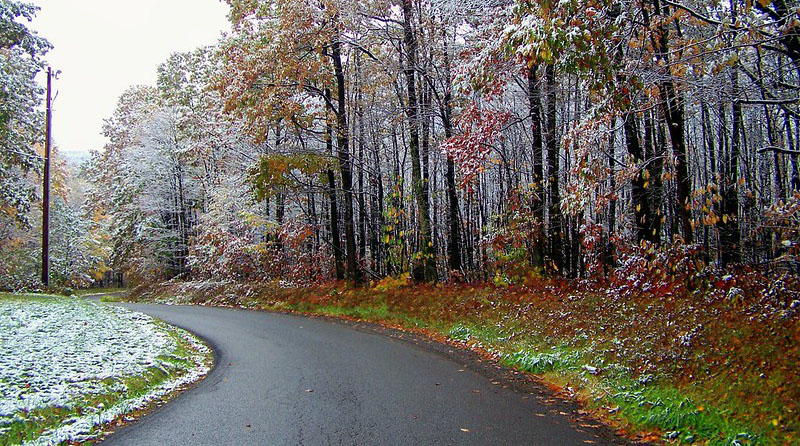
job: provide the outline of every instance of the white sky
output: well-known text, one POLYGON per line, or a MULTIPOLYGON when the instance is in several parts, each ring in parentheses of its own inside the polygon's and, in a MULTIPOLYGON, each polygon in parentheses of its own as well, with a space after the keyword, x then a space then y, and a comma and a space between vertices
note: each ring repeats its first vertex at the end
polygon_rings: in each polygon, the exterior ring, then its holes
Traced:
MULTIPOLYGON (((106 140, 101 133, 103 120, 112 114, 119 96, 132 84, 155 84, 157 67, 173 52, 188 51, 217 41, 222 32, 230 29, 227 21, 228 5, 220 0, 28 0, 41 7, 31 27, 53 44, 55 48, 45 56, 53 68, 63 71, 58 80, 54 80, 54 90, 59 91, 53 110, 53 139, 62 151, 85 151, 102 148, 106 140)), ((44 86, 45 76, 40 77, 44 86)))

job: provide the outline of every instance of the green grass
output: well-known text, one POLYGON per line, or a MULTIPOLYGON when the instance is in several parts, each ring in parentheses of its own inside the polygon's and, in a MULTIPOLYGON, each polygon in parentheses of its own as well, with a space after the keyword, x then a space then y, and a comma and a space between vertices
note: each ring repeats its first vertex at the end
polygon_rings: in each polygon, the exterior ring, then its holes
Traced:
POLYGON ((124 302, 125 298, 122 296, 107 296, 107 295, 101 297, 100 301, 105 303, 124 302))
POLYGON ((136 398, 144 395, 168 379, 174 376, 174 370, 166 371, 162 368, 156 367, 150 367, 142 375, 130 377, 118 380, 108 380, 104 383, 109 388, 119 387, 118 382, 125 391, 113 391, 83 396, 62 407, 48 407, 18 414, 18 419, 11 424, 8 431, 0 438, 0 445, 13 445, 35 440, 48 430, 57 428, 69 419, 89 413, 96 412, 102 407, 106 408, 126 399, 136 398))
POLYGON ((47 295, 43 294, 25 293, 10 293, 0 292, 0 300, 10 300, 21 301, 34 298, 36 299, 49 300, 54 300, 62 298, 62 296, 47 295))
POLYGON ((304 313, 312 313, 334 317, 352 318, 366 321, 377 322, 384 322, 393 323, 414 328, 427 328, 430 324, 418 318, 399 312, 390 311, 388 305, 384 304, 376 306, 368 305, 352 306, 354 307, 331 305, 314 305, 305 303, 293 304, 278 303, 269 307, 270 310, 279 311, 292 311, 304 313))
POLYGON ((544 377, 549 381, 582 393, 587 400, 589 408, 598 411, 605 410, 623 424, 629 424, 640 430, 657 430, 665 433, 663 439, 673 443, 691 444, 695 442, 716 445, 779 444, 739 423, 731 421, 730 410, 708 407, 695 401, 685 393, 668 384, 646 378, 635 381, 630 378, 629 371, 622 367, 597 367, 604 361, 589 351, 563 346, 551 346, 534 337, 517 337, 514 342, 509 342, 509 336, 503 333, 516 331, 498 329, 497 325, 472 325, 457 323, 444 332, 449 338, 470 344, 478 344, 499 355, 504 365, 544 377))
POLYGON ((87 296, 103 294, 115 293, 126 292, 130 290, 127 288, 107 287, 109 288, 97 288, 79 289, 74 291, 74 294, 80 296, 87 296))
POLYGON ((625 378, 613 376, 606 380, 610 393, 607 399, 617 405, 627 421, 635 425, 666 431, 666 438, 686 443, 697 441, 706 441, 713 445, 729 445, 735 442, 745 444, 762 443, 758 434, 737 423, 732 423, 723 411, 699 403, 673 387, 657 383, 649 385, 644 385, 625 378))

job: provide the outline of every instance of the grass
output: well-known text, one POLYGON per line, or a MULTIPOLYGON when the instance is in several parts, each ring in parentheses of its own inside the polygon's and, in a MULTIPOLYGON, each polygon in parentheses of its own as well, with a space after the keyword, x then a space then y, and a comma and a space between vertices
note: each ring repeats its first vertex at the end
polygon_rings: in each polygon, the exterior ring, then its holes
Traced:
POLYGON ((124 302, 126 297, 122 296, 113 296, 105 295, 100 298, 100 301, 105 303, 124 302))
POLYGON ((777 445, 796 443, 800 429, 797 404, 800 399, 800 326, 798 315, 789 310, 792 298, 780 293, 768 299, 769 284, 735 279, 746 292, 734 302, 726 298, 726 287, 714 284, 690 290, 678 284, 655 284, 650 287, 571 283, 545 280, 502 289, 490 285, 414 286, 351 288, 339 283, 305 288, 284 288, 276 284, 180 283, 134 290, 134 298, 160 298, 174 301, 326 315, 384 323, 448 339, 498 358, 504 364, 539 376, 580 402, 587 411, 615 426, 621 432, 641 440, 683 444, 736 445, 752 444, 777 445))
MULTIPOLYGON (((467 343, 488 346, 499 355, 502 364, 543 377, 547 380, 582 396, 584 405, 598 413, 604 412, 603 417, 612 419, 616 425, 641 431, 651 429, 662 432, 661 438, 668 441, 684 443, 702 442, 706 444, 758 444, 771 442, 749 430, 745 425, 731 420, 726 411, 707 407, 696 402, 687 396, 690 392, 682 391, 662 380, 655 382, 651 376, 640 376, 637 381, 630 378, 630 371, 623 367, 603 363, 603 359, 584 349, 574 349, 563 345, 547 348, 547 344, 527 338, 521 345, 510 345, 500 331, 493 327, 454 324, 447 333, 449 338, 467 343)), ((643 435, 651 440, 656 439, 651 435, 643 435)))
POLYGON ((103 409, 128 399, 144 396, 152 389, 163 383, 175 374, 177 370, 166 371, 158 367, 150 367, 142 375, 129 377, 118 380, 110 380, 105 383, 108 388, 125 389, 84 396, 74 400, 69 405, 43 408, 17 414, 17 419, 8 426, 8 430, 0 438, 0 444, 5 445, 19 444, 35 440, 48 431, 57 428, 72 419, 90 413, 96 413, 103 409))
POLYGON ((424 328, 428 326, 427 323, 415 317, 399 312, 392 312, 386 304, 382 304, 374 307, 363 305, 364 306, 347 307, 331 305, 315 307, 305 307, 301 305, 291 309, 300 312, 310 312, 323 314, 335 317, 346 317, 375 322, 387 322, 415 328, 424 328))
POLYGON ((121 293, 129 291, 129 288, 108 287, 104 288, 95 288, 81 289, 75 290, 73 294, 80 296, 88 296, 106 294, 117 293, 121 293))
MULTIPOLYGON (((23 410, 13 415, 12 422, 4 426, 4 431, 0 437, 0 445, 12 445, 32 441, 57 429, 75 422, 81 417, 89 416, 94 426, 91 433, 81 433, 81 437, 90 438, 102 429, 105 419, 104 410, 119 407, 120 411, 114 411, 114 415, 117 420, 139 415, 145 407, 135 401, 155 403, 151 397, 159 395, 158 390, 163 384, 175 381, 198 367, 198 360, 206 367, 210 367, 212 359, 210 350, 200 355, 196 346, 186 338, 185 333, 160 321, 154 321, 158 330, 167 333, 174 342, 172 350, 157 357, 157 362, 138 375, 108 378, 98 383, 94 391, 88 392, 58 406, 42 407, 29 411, 23 410)), ((55 304, 68 298, 53 296, 31 295, 10 295, 0 293, 0 300, 23 302, 27 299, 35 299, 39 302, 48 302, 55 304)), ((164 394, 161 399, 170 397, 164 394)))

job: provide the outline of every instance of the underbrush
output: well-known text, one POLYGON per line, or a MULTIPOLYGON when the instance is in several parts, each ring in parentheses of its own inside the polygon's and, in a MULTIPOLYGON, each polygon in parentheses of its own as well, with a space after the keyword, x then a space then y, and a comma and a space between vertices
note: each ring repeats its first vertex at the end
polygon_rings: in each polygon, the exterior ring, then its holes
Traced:
POLYGON ((371 321, 424 332, 474 349, 495 358, 505 364, 536 375, 582 403, 584 409, 614 425, 619 432, 642 440, 723 445, 764 444, 793 444, 800 440, 800 419, 797 405, 800 400, 800 325, 797 277, 768 278, 750 270, 736 274, 696 276, 679 282, 666 277, 639 283, 620 280, 605 282, 546 280, 532 276, 522 284, 504 287, 485 284, 445 285, 408 285, 406 281, 380 282, 368 288, 351 288, 339 282, 311 287, 295 287, 279 283, 177 282, 133 290, 133 298, 329 315, 371 321))

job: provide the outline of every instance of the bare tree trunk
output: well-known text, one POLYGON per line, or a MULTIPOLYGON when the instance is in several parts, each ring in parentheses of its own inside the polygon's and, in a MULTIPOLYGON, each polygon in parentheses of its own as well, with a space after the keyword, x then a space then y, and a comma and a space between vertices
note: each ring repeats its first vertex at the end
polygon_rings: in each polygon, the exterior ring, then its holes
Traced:
MULTIPOLYGON (((797 155, 793 154, 790 159, 791 159, 792 170, 791 175, 791 182, 790 182, 792 191, 800 190, 800 173, 798 173, 798 164, 797 155)), ((795 140, 792 133, 792 125, 788 113, 784 112, 784 121, 786 129, 788 146, 793 153, 796 149, 795 140)))
MULTIPOLYGON (((691 222, 691 205, 690 201, 691 185, 691 179, 689 179, 687 149, 685 139, 685 115, 683 98, 677 93, 670 71, 670 60, 668 31, 661 20, 657 27, 657 37, 653 38, 658 59, 663 60, 666 68, 663 78, 660 82, 661 105, 664 111, 673 151, 677 163, 676 168, 676 176, 677 194, 675 207, 680 224, 684 240, 688 244, 693 243, 693 230, 691 222)), ((668 15, 668 7, 662 8, 660 0, 652 0, 656 13, 665 17, 668 15)))
MULTIPOLYGON (((632 204, 635 218, 637 241, 646 240, 653 243, 659 243, 659 236, 654 225, 655 217, 652 212, 649 198, 647 188, 649 184, 649 176, 650 172, 646 167, 642 167, 639 173, 632 179, 632 204)), ((635 113, 629 111, 624 118, 624 124, 625 140, 628 153, 632 156, 634 163, 639 164, 644 163, 644 154, 640 143, 638 126, 636 120, 635 113)))
MULTIPOLYGON (((708 108, 705 101, 701 101, 701 122, 703 137, 703 145, 707 160, 707 165, 705 169, 706 173, 706 184, 717 184, 717 160, 715 143, 710 121, 708 108)), ((704 225, 704 249, 706 257, 706 261, 710 261, 710 233, 708 225, 704 225)), ((710 191, 711 194, 716 194, 719 190, 715 188, 710 191)), ((715 207, 712 199, 712 209, 715 207)))
MULTIPOLYGON (((725 160, 725 169, 722 187, 722 212, 720 224, 719 223, 721 252, 720 262, 723 267, 740 261, 741 243, 739 225, 739 203, 738 194, 739 160, 742 138, 742 109, 739 100, 739 85, 738 70, 734 68, 731 74, 731 93, 734 100, 732 107, 732 130, 730 152, 725 160)), ((731 5, 733 7, 731 20, 735 22, 736 12, 735 5, 732 0, 731 5)))
POLYGON ((556 93, 555 66, 547 65, 545 74, 547 91, 546 111, 547 123, 547 150, 549 198, 549 231, 548 231, 550 243, 549 256, 555 270, 561 270, 563 266, 563 244, 561 202, 559 184, 560 171, 559 164, 559 154, 556 130, 556 93))
MULTIPOLYGON (((725 170, 722 188, 722 213, 719 225, 720 231, 721 256, 720 260, 723 267, 731 263, 740 262, 740 252, 741 244, 738 219, 739 213, 738 187, 739 169, 738 161, 740 154, 742 113, 741 104, 735 101, 732 106, 732 130, 730 148, 725 164, 725 170)), ((732 80, 734 97, 738 90, 738 75, 735 71, 732 80)))
POLYGON ((346 254, 346 271, 348 280, 358 285, 362 278, 356 255, 356 246, 354 220, 352 164, 350 155, 347 117, 345 80, 341 55, 341 44, 337 37, 331 46, 334 70, 337 88, 337 107, 335 111, 337 123, 337 156, 341 172, 345 211, 344 219, 346 254))
MULTIPOLYGON (((533 170, 534 198, 533 215, 539 228, 544 228, 545 216, 544 211, 545 203, 543 186, 544 182, 543 152, 544 146, 542 130, 541 103, 540 92, 537 83, 537 66, 533 65, 528 70, 528 91, 529 111, 531 118, 533 170)), ((537 239, 532 241, 531 261, 534 268, 544 268, 545 235, 541 229, 537 233, 537 239)))
POLYGON ((656 125, 654 117, 654 109, 644 113, 645 139, 645 155, 647 159, 653 160, 648 167, 650 179, 652 185, 648 190, 649 199, 654 217, 652 224, 653 240, 657 243, 661 242, 661 229, 666 218, 664 212, 663 205, 664 187, 662 179, 664 160, 664 147, 660 142, 656 130, 656 125))
POLYGON ((413 269, 413 273, 415 281, 435 281, 437 276, 430 222, 428 198, 420 164, 420 151, 419 130, 420 120, 415 78, 417 43, 412 24, 412 16, 413 12, 411 0, 402 0, 404 37, 403 42, 403 49, 405 53, 404 70, 406 80, 408 97, 406 107, 406 113, 409 123, 409 131, 410 139, 409 144, 412 168, 412 189, 415 195, 417 220, 419 225, 421 244, 419 251, 420 255, 413 269))
MULTIPOLYGON (((329 220, 335 267, 336 280, 343 280, 345 276, 342 254, 341 239, 339 231, 339 220, 337 203, 335 178, 333 170, 327 169, 326 173, 328 184, 329 212, 330 216, 329 220)), ((329 154, 333 155, 333 145, 332 126, 329 121, 326 125, 326 146, 329 154)), ((326 96, 331 94, 326 90, 326 96)))
POLYGON ((364 168, 365 164, 364 149, 365 142, 364 133, 364 115, 362 99, 361 58, 361 53, 356 53, 356 80, 357 84, 356 99, 356 113, 358 121, 358 136, 357 140, 358 146, 358 179, 359 233, 359 258, 365 261, 366 255, 366 216, 367 212, 364 194, 364 168))
MULTIPOLYGON (((449 265, 449 270, 461 272, 462 268, 461 247, 462 240, 461 235, 461 224, 459 220, 459 205, 455 177, 455 164, 452 156, 447 156, 446 165, 446 179, 448 203, 448 224, 449 228, 447 248, 449 265)), ((445 137, 449 140, 453 135, 452 112, 452 101, 451 70, 447 33, 444 27, 442 31, 443 37, 445 73, 447 77, 444 99, 440 105, 445 137)))

